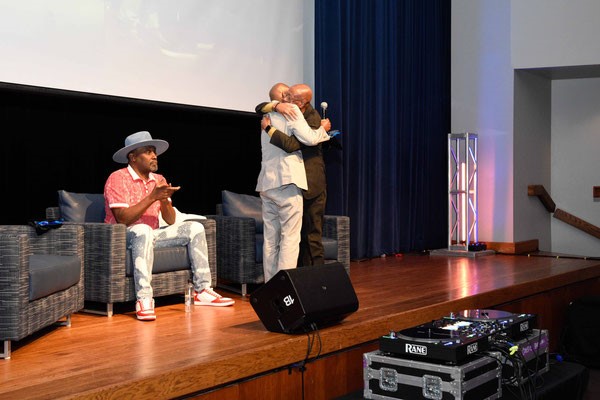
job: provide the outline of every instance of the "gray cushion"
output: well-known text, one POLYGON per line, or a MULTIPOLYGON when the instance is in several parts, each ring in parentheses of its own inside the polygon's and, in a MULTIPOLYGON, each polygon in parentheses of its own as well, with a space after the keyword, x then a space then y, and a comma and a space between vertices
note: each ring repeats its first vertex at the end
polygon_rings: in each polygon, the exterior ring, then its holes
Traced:
POLYGON ((222 194, 222 210, 224 216, 245 217, 249 217, 255 219, 256 223, 256 233, 263 233, 262 203, 260 197, 256 196, 235 193, 223 189, 222 194))
POLYGON ((337 260, 338 256, 338 240, 324 237, 323 236, 322 241, 324 249, 324 259, 329 260, 337 260))
POLYGON ((59 206, 62 218, 66 221, 71 222, 104 222, 105 216, 105 207, 103 194, 76 193, 58 190, 59 206))
POLYGON ((40 255, 31 255, 29 258, 29 274, 30 286, 29 299, 32 301, 66 289, 78 283, 80 276, 81 262, 78 256, 40 255))

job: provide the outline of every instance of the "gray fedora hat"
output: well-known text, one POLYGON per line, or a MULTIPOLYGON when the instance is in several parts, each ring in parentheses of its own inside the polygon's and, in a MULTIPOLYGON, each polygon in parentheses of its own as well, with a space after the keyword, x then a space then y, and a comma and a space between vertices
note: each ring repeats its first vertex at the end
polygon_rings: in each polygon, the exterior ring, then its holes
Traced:
POLYGON ((156 149, 156 154, 159 155, 163 153, 168 149, 169 145, 167 141, 159 139, 153 139, 148 131, 140 131, 128 136, 125 140, 125 146, 113 154, 113 160, 118 163, 128 164, 127 154, 132 151, 140 147, 149 146, 154 146, 156 149))

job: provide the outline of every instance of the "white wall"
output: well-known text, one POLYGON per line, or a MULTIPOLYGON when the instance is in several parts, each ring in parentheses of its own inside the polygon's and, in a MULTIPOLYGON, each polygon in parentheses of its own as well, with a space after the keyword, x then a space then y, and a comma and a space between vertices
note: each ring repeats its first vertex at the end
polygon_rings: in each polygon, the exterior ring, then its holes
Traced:
POLYGON ((304 83, 308 85, 313 89, 313 93, 316 93, 314 72, 315 54, 315 11, 314 0, 305 0, 303 3, 303 34, 304 32, 302 57, 303 59, 303 79, 299 82, 290 82, 290 84, 299 83, 304 83))
POLYGON ((552 215, 547 211, 538 198, 528 196, 528 186, 532 184, 544 186, 548 192, 552 192, 551 177, 551 81, 526 70, 515 71, 514 122, 514 197, 514 242, 520 242, 538 238, 539 248, 549 251, 551 247, 551 224, 552 215))
POLYGON ((600 1, 596 0, 511 0, 512 50, 513 68, 523 68, 568 66, 600 64, 600 42, 599 38, 600 26, 598 20, 600 16, 600 1))
MULTIPOLYGON (((593 186, 600 186, 600 78, 557 80, 552 82, 552 196, 558 208, 571 213, 596 226, 600 226, 600 202, 593 200, 593 186)), ((556 219, 552 218, 552 250, 556 252, 592 256, 600 256, 600 240, 556 219)))
POLYGON ((478 223, 480 241, 513 242, 513 202, 512 198, 513 168, 513 74, 510 62, 510 3, 502 1, 488 0, 454 0, 452 4, 451 95, 451 129, 452 133, 473 132, 479 134, 478 153, 479 200, 478 205, 479 214, 478 223))
POLYGON ((595 0, 515 0, 511 1, 477 0, 452 0, 452 92, 451 125, 453 131, 469 130, 480 133, 480 200, 479 239, 483 241, 514 242, 539 239, 541 250, 587 256, 600 256, 600 240, 551 217, 539 201, 526 195, 528 184, 543 184, 550 193, 558 207, 600 227, 600 202, 592 199, 592 187, 600 185, 600 81, 600 25, 596 21, 600 12, 600 2, 595 0))

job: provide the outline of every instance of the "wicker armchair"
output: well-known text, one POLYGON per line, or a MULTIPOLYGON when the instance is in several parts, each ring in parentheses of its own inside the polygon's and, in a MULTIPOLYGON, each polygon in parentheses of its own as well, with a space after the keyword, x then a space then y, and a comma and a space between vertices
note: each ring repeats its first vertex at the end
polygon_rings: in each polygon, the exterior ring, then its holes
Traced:
POLYGON ((0 230, 0 339, 3 343, 3 349, 0 353, 0 358, 11 358, 11 341, 17 341, 41 329, 56 323, 70 327, 70 315, 84 308, 84 235, 83 228, 78 226, 63 226, 38 235, 32 226, 22 225, 1 225, 0 230))
MULTIPOLYGON (((83 225, 85 234, 85 290, 86 312, 98 312, 109 317, 113 315, 114 303, 128 302, 136 299, 131 257, 131 252, 126 247, 126 225, 104 223, 104 201, 102 194, 93 194, 73 193, 60 190, 59 195, 59 207, 48 207, 45 212, 48 220, 63 218, 70 224, 83 225), (106 310, 95 311, 94 303, 106 304, 106 310)), ((155 249, 152 285, 155 297, 184 293, 187 282, 191 275, 191 268, 186 245, 155 249)), ((211 219, 198 219, 205 229, 213 287, 217 285, 216 262, 216 222, 211 219)))
MULTIPOLYGON (((264 273, 262 265, 262 246, 263 242, 261 201, 259 197, 226 191, 222 191, 223 204, 217 204, 216 215, 207 216, 217 222, 217 266, 219 283, 220 287, 240 293, 245 297, 248 293, 248 285, 259 285, 264 283, 264 273)), ((325 263, 341 262, 349 274, 350 269, 350 220, 348 216, 324 215, 323 242, 325 249, 325 263)))

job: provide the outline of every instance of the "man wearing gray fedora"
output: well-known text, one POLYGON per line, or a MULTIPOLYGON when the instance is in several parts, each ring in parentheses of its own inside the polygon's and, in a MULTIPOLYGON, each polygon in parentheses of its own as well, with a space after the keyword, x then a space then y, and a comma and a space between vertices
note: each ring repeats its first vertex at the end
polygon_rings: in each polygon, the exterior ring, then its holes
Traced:
POLYGON ((158 156, 166 151, 169 146, 168 142, 158 139, 153 139, 149 132, 142 131, 129 135, 125 140, 125 146, 113 154, 114 162, 129 165, 111 173, 105 184, 104 191, 106 216, 105 223, 121 223, 127 225, 127 245, 131 248, 134 265, 134 276, 136 296, 136 315, 139 320, 155 320, 153 292, 151 284, 154 248, 171 245, 174 240, 180 240, 188 244, 194 287, 194 304, 201 306, 231 306, 235 300, 220 295, 212 289, 205 232, 202 224, 191 221, 176 223, 176 213, 173 207, 171 197, 180 187, 171 186, 163 176, 157 173, 158 167, 158 156), (169 226, 159 229, 159 214, 169 226))

